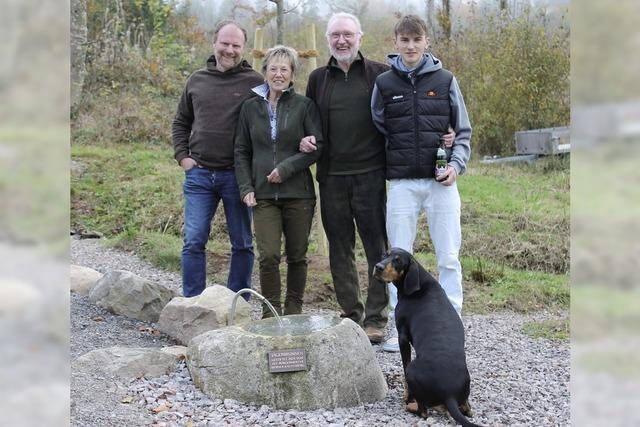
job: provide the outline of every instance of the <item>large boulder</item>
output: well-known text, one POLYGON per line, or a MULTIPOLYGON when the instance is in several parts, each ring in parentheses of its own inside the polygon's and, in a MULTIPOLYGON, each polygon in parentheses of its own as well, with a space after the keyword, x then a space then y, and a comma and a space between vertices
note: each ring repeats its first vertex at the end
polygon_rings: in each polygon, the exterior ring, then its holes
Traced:
POLYGON ((93 269, 87 267, 76 265, 70 265, 70 291, 85 296, 89 294, 92 288, 100 278, 102 278, 103 274, 93 269))
MULTIPOLYGON (((182 343, 186 344, 194 337, 202 333, 228 325, 229 312, 235 293, 227 288, 219 285, 213 285, 205 289, 202 294, 192 297, 175 297, 165 306, 160 315, 159 322, 159 329, 182 343)), ((250 305, 240 296, 237 300, 234 318, 234 323, 242 323, 248 321, 250 317, 250 305)))
POLYGON ((162 310, 175 295, 174 291, 164 285, 153 283, 130 272, 121 270, 113 270, 105 274, 95 285, 89 294, 89 298, 92 302, 105 309, 114 313, 149 322, 157 322, 162 310))
POLYGON ((47 300, 43 298, 43 292, 35 286, 28 282, 10 278, 0 277, 0 314, 14 315, 22 312, 47 300))
POLYGON ((213 398, 228 398, 260 405, 264 404, 280 409, 314 410, 322 408, 350 407, 383 399, 387 392, 387 386, 374 352, 364 331, 350 319, 315 315, 284 316, 285 327, 280 329, 273 318, 238 326, 233 326, 204 333, 192 339, 188 346, 187 359, 188 368, 197 387, 213 398), (268 362, 268 352, 287 349, 304 349, 306 356, 306 371, 271 373, 268 362))
POLYGON ((79 370, 87 370, 93 372, 100 372, 109 376, 113 376, 125 379, 129 379, 143 376, 147 378, 152 378, 161 376, 173 371, 180 356, 173 354, 172 350, 165 351, 161 348, 132 348, 120 346, 113 346, 113 347, 98 349, 91 351, 77 358, 75 365, 79 370))

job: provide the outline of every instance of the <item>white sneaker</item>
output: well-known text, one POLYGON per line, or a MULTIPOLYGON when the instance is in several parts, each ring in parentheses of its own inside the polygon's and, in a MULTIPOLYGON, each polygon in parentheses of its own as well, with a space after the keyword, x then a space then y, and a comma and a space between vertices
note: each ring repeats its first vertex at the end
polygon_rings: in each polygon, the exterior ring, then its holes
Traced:
POLYGON ((398 337, 392 337, 385 341, 382 347, 382 350, 388 352, 399 352, 399 344, 398 337))

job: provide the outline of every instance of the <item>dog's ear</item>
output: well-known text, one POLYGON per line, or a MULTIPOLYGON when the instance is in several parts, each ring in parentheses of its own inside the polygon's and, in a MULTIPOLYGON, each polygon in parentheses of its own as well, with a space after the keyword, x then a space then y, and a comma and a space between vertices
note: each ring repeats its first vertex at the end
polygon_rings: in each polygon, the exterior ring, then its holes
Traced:
POLYGON ((404 292, 406 295, 410 295, 416 291, 420 290, 420 269, 418 263, 412 258, 404 278, 404 292))

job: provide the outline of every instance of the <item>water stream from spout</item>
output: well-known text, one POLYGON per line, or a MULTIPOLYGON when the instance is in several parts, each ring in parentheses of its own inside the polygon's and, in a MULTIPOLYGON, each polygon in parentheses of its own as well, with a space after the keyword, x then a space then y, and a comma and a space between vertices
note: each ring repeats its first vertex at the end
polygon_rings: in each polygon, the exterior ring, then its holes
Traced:
POLYGON ((263 296, 259 293, 251 289, 247 288, 243 288, 236 293, 232 301, 232 304, 229 313, 229 326, 234 325, 234 319, 237 301, 238 297, 245 293, 249 293, 253 295, 259 299, 262 303, 266 304, 275 317, 277 321, 280 328, 284 327, 283 326, 282 320, 270 302, 263 296))

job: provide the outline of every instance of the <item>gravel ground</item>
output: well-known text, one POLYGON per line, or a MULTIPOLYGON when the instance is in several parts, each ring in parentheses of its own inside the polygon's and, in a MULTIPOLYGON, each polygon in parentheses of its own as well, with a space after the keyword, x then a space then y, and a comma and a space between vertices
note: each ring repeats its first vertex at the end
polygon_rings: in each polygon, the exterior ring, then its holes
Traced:
MULTIPOLYGON (((150 333, 155 325, 111 314, 91 304, 87 298, 71 294, 71 424, 77 426, 134 426, 139 425, 186 426, 451 426, 453 421, 432 412, 424 419, 406 412, 402 400, 402 370, 399 353, 384 353, 377 344, 374 349, 389 387, 389 393, 383 401, 351 408, 310 411, 278 410, 229 400, 211 399, 195 388, 184 362, 179 362, 174 373, 155 379, 133 379, 128 382, 104 377, 97 373, 79 371, 75 363, 77 357, 93 349, 118 345, 137 347, 157 347, 176 344, 170 337, 150 333)), ((488 426, 570 426, 569 364, 570 360, 569 343, 527 337, 521 331, 523 323, 553 317, 548 313, 538 313, 532 316, 504 312, 496 314, 464 316, 467 339, 467 362, 472 379, 470 403, 474 411, 474 422, 488 426)), ((151 280, 162 282, 176 290, 180 289, 180 276, 174 273, 161 271, 133 255, 104 247, 98 240, 71 240, 71 263, 93 268, 103 273, 115 269, 127 270, 151 280)), ((254 319, 261 308, 254 303, 254 319)))

